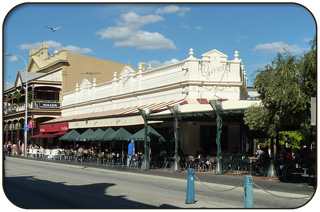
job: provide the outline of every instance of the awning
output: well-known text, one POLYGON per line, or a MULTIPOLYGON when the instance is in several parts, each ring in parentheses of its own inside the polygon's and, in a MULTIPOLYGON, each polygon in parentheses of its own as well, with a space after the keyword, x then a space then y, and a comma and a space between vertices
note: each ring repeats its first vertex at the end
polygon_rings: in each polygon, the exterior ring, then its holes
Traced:
MULTIPOLYGON (((148 126, 147 135, 147 140, 150 141, 154 139, 154 140, 165 141, 167 140, 154 129, 150 126, 148 126)), ((142 129, 136 133, 134 134, 129 138, 130 140, 133 139, 137 141, 143 141, 145 140, 144 135, 145 137, 145 130, 144 128, 142 129)))
POLYGON ((87 136, 87 139, 90 141, 98 140, 98 138, 105 132, 100 128, 98 128, 98 129, 91 134, 92 135, 87 136))
POLYGON ((69 132, 63 136, 58 139, 60 140, 71 141, 75 141, 77 137, 78 138, 80 136, 80 132, 79 134, 76 130, 73 130, 69 132))
POLYGON ((128 140, 130 136, 131 138, 132 134, 130 133, 125 129, 121 127, 121 128, 109 136, 106 140, 110 140, 108 141, 115 140, 128 140))
POLYGON ((97 140, 103 141, 107 141, 107 140, 110 136, 111 135, 116 131, 111 128, 109 128, 97 137, 97 140))
POLYGON ((95 132, 91 129, 88 129, 75 139, 77 141, 89 141, 88 138, 90 135, 94 133, 95 132))
POLYGON ((65 131, 60 131, 62 132, 57 132, 52 134, 54 137, 63 136, 67 134, 69 132, 65 131))
POLYGON ((153 111, 154 112, 159 112, 165 110, 167 110, 167 106, 171 106, 179 104, 180 105, 188 104, 188 103, 185 99, 181 99, 179 100, 175 100, 164 102, 160 102, 152 104, 146 105, 142 105, 116 109, 90 113, 81 114, 68 116, 62 116, 56 119, 51 120, 41 123, 44 124, 48 124, 64 122, 69 122, 81 120, 97 119, 113 117, 119 117, 128 116, 139 115, 140 117, 139 109, 143 109, 147 108, 153 111))
POLYGON ((56 137, 52 134, 46 133, 42 133, 29 137, 32 138, 51 138, 56 137))

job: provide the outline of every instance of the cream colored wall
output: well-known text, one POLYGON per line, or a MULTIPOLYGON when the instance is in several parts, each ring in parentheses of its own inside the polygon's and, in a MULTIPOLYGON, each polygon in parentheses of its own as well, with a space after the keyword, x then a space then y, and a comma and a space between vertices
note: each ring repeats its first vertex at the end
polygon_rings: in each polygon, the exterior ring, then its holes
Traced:
POLYGON ((74 90, 77 83, 81 83, 83 79, 88 79, 91 83, 95 77, 96 79, 96 83, 99 84, 110 81, 113 79, 114 72, 120 73, 125 66, 128 66, 125 64, 119 63, 105 60, 101 59, 73 53, 67 51, 67 58, 69 66, 63 66, 63 84, 62 93, 66 93, 74 90))

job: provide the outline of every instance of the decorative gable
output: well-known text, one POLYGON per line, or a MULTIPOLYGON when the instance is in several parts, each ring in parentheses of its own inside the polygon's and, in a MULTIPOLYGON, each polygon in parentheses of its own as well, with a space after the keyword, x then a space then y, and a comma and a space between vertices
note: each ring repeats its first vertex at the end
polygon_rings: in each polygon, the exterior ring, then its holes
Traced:
POLYGON ((121 72, 120 74, 120 78, 122 75, 123 77, 128 76, 134 75, 136 72, 129 66, 125 66, 121 72))
POLYGON ((201 58, 204 60, 220 60, 224 61, 227 60, 228 56, 219 51, 215 49, 213 50, 212 50, 202 55, 201 58))
POLYGON ((91 88, 91 82, 90 84, 89 80, 85 79, 83 79, 80 85, 80 89, 86 89, 91 88))

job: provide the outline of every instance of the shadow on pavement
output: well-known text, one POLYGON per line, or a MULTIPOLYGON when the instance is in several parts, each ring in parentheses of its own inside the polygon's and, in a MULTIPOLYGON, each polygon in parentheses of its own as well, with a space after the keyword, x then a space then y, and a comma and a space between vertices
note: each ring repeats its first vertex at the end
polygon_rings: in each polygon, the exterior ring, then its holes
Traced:
MULTIPOLYGON (((126 209, 149 208, 149 209, 156 208, 155 206, 133 201, 126 199, 126 195, 116 196, 111 196, 106 194, 106 190, 110 187, 116 184, 101 183, 84 185, 66 185, 62 182, 57 183, 49 181, 36 179, 31 176, 24 176, 22 177, 8 177, 4 178, 3 183, 4 192, 9 200, 16 206, 27 209, 114 209, 126 209)), ((161 208, 175 208, 175 206, 164 204, 158 207, 161 208)))

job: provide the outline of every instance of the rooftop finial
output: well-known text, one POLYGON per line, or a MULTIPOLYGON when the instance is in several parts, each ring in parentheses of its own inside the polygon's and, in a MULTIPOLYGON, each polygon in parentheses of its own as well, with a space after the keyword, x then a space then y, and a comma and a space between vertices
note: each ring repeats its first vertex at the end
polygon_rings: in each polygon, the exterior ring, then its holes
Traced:
POLYGON ((240 52, 236 51, 235 52, 234 56, 236 60, 238 60, 239 54, 238 53, 240 52))
POLYGON ((191 59, 195 58, 192 56, 194 55, 193 48, 190 48, 189 53, 189 58, 191 59))

